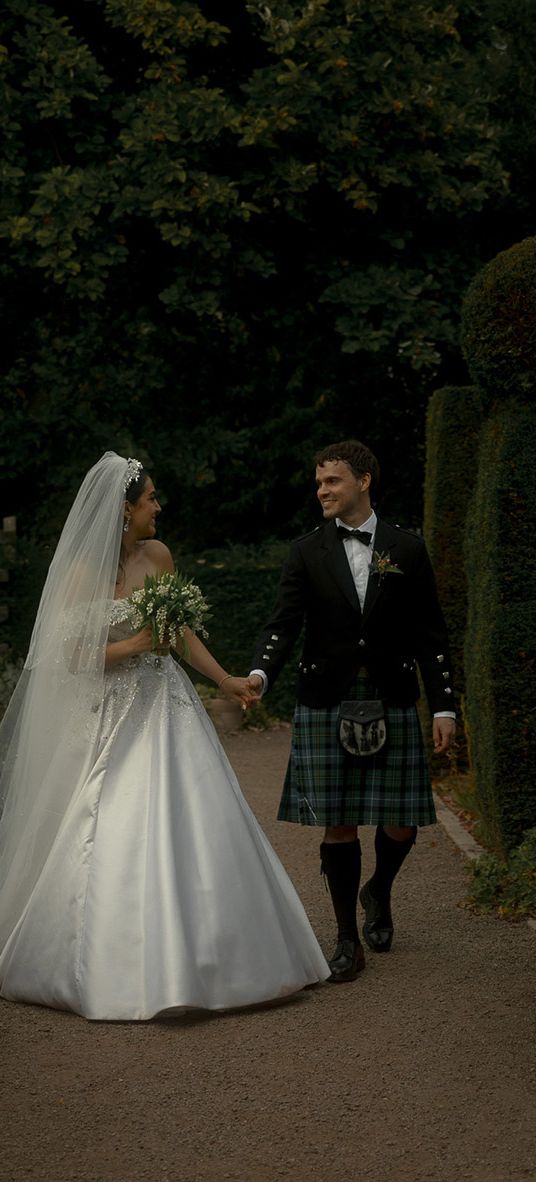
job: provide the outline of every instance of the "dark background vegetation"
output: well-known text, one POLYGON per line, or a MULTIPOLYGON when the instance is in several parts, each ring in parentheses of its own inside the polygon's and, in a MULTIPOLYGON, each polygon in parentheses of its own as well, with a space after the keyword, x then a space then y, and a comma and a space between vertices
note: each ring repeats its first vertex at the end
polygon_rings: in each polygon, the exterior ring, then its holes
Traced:
MULTIPOLYGON (((3 511, 19 518, 19 569, 12 583, 11 639, 23 650, 36 596, 62 521, 83 473, 108 448, 141 457, 153 474, 165 504, 160 533, 189 563, 209 548, 205 571, 219 571, 259 568, 263 591, 251 629, 274 591, 281 541, 317 522, 310 466, 315 447, 349 435, 365 438, 378 453, 384 473, 381 511, 406 525, 421 525, 425 408, 434 387, 468 383, 458 341, 461 296, 472 278, 496 252, 533 231, 535 130, 533 62, 536 16, 531 0, 429 4, 423 0, 312 0, 311 4, 88 0, 78 4, 10 0, 2 6, 1 80, 2 190, 0 213, 3 343, 1 368, 3 511)), ((243 602, 226 616, 224 630, 246 628, 243 602)))

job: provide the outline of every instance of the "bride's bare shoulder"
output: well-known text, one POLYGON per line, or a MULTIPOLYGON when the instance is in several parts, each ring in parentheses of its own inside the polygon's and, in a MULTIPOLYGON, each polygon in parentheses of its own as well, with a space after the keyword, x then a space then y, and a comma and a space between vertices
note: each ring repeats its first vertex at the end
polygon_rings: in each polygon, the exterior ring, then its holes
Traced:
POLYGON ((171 553, 168 547, 163 543, 156 539, 150 539, 145 542, 144 548, 145 556, 150 562, 161 571, 168 571, 173 572, 175 567, 171 553))

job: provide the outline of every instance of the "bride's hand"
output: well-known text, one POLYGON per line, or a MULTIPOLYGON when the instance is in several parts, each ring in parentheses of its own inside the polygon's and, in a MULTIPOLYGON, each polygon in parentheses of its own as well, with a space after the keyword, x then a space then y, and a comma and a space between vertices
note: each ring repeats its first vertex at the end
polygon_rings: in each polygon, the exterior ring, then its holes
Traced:
POLYGON ((131 651, 132 655, 152 651, 153 645, 152 629, 150 625, 147 625, 131 637, 131 651))
POLYGON ((248 683, 248 679, 243 677, 227 676, 220 685, 220 692, 224 694, 229 699, 241 705, 245 709, 255 704, 258 700, 258 695, 254 693, 251 687, 248 683))

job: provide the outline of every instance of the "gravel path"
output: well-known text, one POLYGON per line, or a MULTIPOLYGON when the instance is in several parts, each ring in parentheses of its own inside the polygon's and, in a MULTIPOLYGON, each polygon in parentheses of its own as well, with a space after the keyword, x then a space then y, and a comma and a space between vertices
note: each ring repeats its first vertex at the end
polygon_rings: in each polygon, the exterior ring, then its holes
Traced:
MULTIPOLYGON (((536 1062, 534 1051, 535 930, 475 915, 457 906, 465 891, 465 862, 440 827, 423 831, 398 881, 395 908, 396 940, 389 957, 368 956, 366 972, 353 984, 312 988, 283 1004, 221 1015, 194 1014, 146 1023, 90 1023, 75 1015, 0 1002, 0 1031, 2 1036, 0 1163, 1 1182, 135 1182, 273 1182, 284 1178, 297 1182, 527 1182, 536 1180, 536 1062)), ((300 829, 273 821, 288 750, 289 732, 285 729, 261 733, 243 732, 226 738, 226 746, 248 799, 295 882, 325 953, 330 954, 333 941, 331 909, 318 872, 320 831, 300 829)), ((362 832, 366 875, 372 866, 372 831, 362 832)))

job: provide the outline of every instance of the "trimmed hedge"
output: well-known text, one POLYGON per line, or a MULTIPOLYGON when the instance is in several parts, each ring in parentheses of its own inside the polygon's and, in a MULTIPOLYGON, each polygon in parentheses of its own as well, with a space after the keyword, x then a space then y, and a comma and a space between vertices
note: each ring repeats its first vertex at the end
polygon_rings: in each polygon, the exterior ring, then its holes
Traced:
MULTIPOLYGON (((282 542, 274 542, 263 547, 238 545, 204 552, 195 556, 175 552, 174 556, 178 570, 191 576, 201 588, 210 604, 212 614, 206 625, 210 635, 207 644, 222 665, 238 675, 249 674, 254 646, 271 613, 278 586, 282 564, 289 546, 282 542)), ((274 689, 269 691, 265 701, 271 715, 284 718, 291 717, 295 701, 296 662, 291 658, 278 678, 274 689)), ((200 675, 194 674, 195 681, 200 675)))
MULTIPOLYGON (((424 498, 424 535, 436 576, 440 601, 445 615, 451 648, 453 677, 458 697, 464 697, 464 671, 463 652, 467 613, 467 583, 462 556, 462 542, 468 505, 476 479, 479 438, 487 400, 477 386, 461 387, 446 387, 436 391, 432 396, 428 405, 426 428, 426 456, 424 498)), ((467 761, 466 746, 459 724, 458 731, 459 760, 462 764, 467 761)))
POLYGON ((468 289, 462 308, 462 347, 472 378, 495 399, 514 396, 528 401, 536 396, 536 237, 531 237, 500 253, 479 272, 468 289))
POLYGON ((536 410, 510 405, 487 421, 482 432, 478 477, 474 499, 468 514, 465 555, 468 584, 468 624, 465 647, 466 709, 476 798, 482 811, 485 841, 501 855, 520 842, 524 830, 536 826, 536 794, 533 787, 536 746, 536 712, 534 708, 534 687, 536 683, 536 552, 532 541, 536 532, 536 410))

